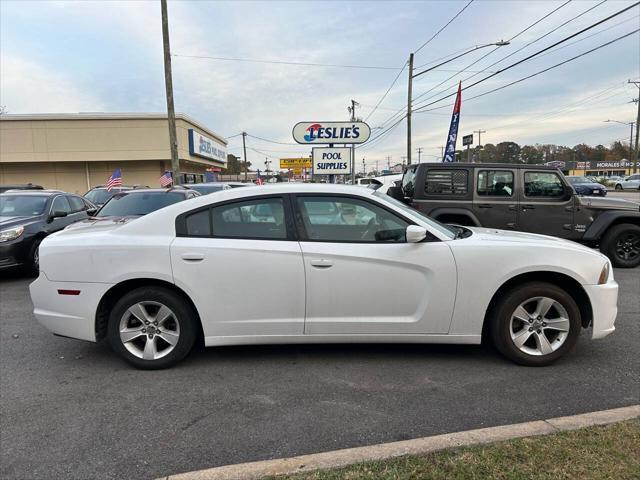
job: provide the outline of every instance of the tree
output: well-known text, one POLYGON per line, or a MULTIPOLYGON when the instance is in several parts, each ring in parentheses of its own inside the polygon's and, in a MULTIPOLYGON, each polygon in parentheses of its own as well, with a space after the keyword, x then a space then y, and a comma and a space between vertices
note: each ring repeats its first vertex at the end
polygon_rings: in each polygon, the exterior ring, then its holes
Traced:
POLYGON ((477 147, 477 155, 479 162, 484 163, 489 163, 497 161, 497 151, 496 146, 490 143, 486 143, 483 147, 477 147))
POLYGON ((520 163, 520 152, 521 148, 517 143, 508 141, 510 142, 503 142, 499 143, 496 147, 497 155, 497 162, 502 163, 520 163))
POLYGON ((624 158, 629 159, 630 152, 629 149, 628 144, 618 141, 614 141, 611 145, 610 149, 611 157, 606 160, 618 161, 624 158))
POLYGON ((534 146, 527 145, 522 147, 520 153, 522 162, 528 164, 540 164, 544 163, 543 160, 543 152, 539 150, 534 146))
MULTIPOLYGON (((226 174, 235 175, 245 172, 245 163, 238 157, 232 154, 227 154, 227 165, 226 169, 224 173, 226 174)), ((252 162, 247 162, 247 168, 250 168, 252 162)))

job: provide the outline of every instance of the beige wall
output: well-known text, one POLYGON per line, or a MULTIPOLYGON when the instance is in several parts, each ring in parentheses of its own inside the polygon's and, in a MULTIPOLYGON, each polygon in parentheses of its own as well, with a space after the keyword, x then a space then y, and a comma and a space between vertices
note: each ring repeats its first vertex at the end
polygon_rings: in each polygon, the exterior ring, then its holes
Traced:
MULTIPOLYGON (((138 184, 158 188, 159 184, 159 178, 165 170, 169 169, 170 163, 161 160, 149 161, 97 162, 43 162, 17 163, 0 163, 0 184, 30 183, 39 184, 46 188, 57 189, 83 195, 88 190, 87 183, 87 168, 89 176, 89 186, 104 185, 113 171, 117 168, 121 168, 123 177, 123 184, 128 185, 138 184)), ((183 173, 204 173, 206 167, 199 165, 187 164, 183 162, 181 166, 183 173)))

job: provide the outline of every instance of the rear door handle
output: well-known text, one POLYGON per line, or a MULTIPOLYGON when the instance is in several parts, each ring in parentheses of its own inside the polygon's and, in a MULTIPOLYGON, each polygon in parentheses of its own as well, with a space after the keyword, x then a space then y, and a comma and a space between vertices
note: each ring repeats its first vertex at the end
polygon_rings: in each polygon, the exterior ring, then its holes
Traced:
POLYGON ((522 205, 522 210, 528 210, 535 209, 535 206, 531 204, 524 204, 526 205, 522 205))
POLYGON ((333 266, 333 262, 329 260, 323 259, 319 259, 315 260, 311 260, 310 262, 313 267, 320 268, 329 268, 333 266))
POLYGON ((489 209, 487 208, 491 208, 493 207, 489 204, 478 204, 478 208, 489 209))
POLYGON ((197 262, 202 261, 205 257, 205 255, 201 253, 183 253, 181 256, 182 259, 189 262, 197 262))

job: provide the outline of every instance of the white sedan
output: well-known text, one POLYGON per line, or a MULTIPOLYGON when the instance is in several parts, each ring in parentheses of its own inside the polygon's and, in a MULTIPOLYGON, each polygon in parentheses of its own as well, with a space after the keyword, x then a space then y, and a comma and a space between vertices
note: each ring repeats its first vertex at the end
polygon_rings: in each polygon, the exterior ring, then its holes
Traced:
POLYGON ((384 342, 478 344, 485 338, 516 363, 535 366, 550 364, 573 348, 582 328, 591 328, 591 337, 598 340, 614 331, 618 290, 608 258, 596 251, 565 240, 533 234, 442 225, 386 195, 363 188, 333 185, 280 184, 258 188, 232 189, 174 204, 135 220, 93 230, 65 231, 48 236, 40 245, 40 276, 29 286, 37 320, 55 334, 95 342, 106 338, 114 350, 135 367, 152 369, 168 367, 183 359, 198 340, 207 346, 253 344, 384 342), (332 212, 332 222, 326 222, 326 212, 332 212))
POLYGON ((615 190, 640 190, 640 174, 635 174, 619 180, 615 182, 615 190))

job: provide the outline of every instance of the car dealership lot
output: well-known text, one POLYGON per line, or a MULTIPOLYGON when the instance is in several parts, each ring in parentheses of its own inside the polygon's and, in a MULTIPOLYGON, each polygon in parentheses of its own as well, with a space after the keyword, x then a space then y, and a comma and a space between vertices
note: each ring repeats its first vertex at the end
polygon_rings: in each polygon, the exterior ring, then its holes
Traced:
POLYGON ((109 347, 52 336, 33 319, 27 287, 30 279, 4 274, 0 281, 0 384, 1 438, 0 477, 8 478, 148 478, 224 464, 299 454, 584 412, 633 404, 640 402, 640 296, 640 270, 618 270, 614 273, 621 286, 617 332, 602 340, 592 342, 584 331, 576 351, 547 368, 522 368, 481 347, 422 345, 327 345, 212 348, 195 352, 176 368, 159 371, 136 371, 110 352, 109 347))

